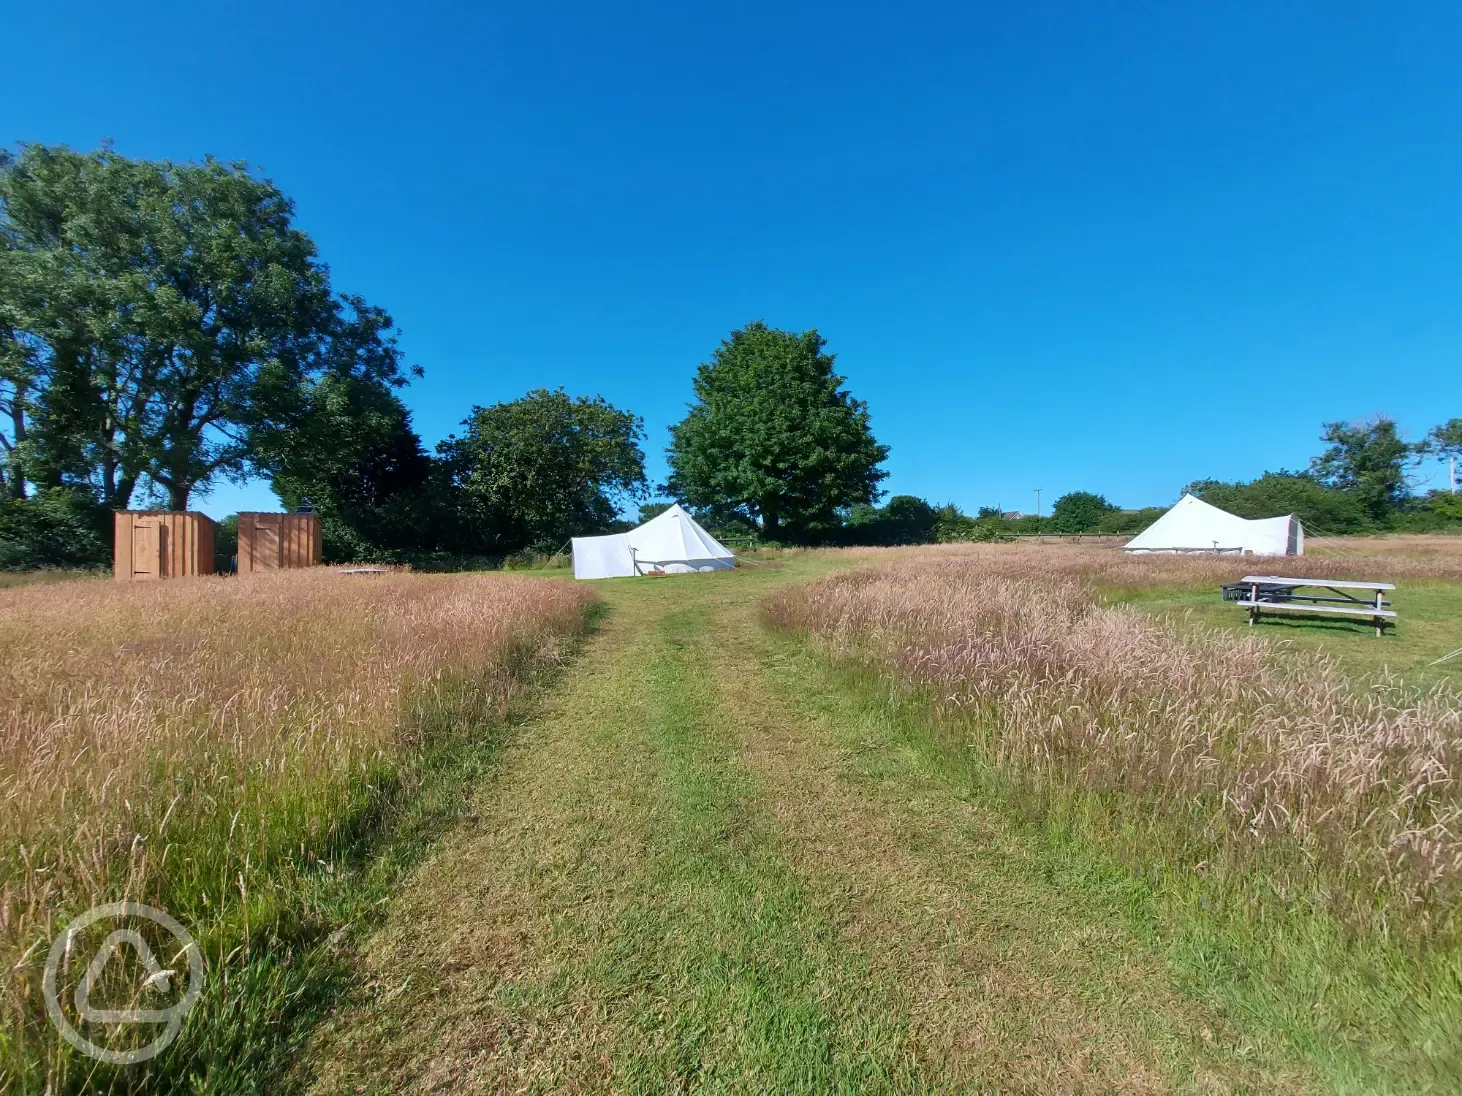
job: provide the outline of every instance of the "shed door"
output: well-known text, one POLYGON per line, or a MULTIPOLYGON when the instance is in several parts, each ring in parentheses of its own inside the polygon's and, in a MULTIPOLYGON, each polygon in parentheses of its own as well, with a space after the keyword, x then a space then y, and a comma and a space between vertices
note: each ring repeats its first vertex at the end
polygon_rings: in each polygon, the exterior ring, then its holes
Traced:
POLYGON ((281 564, 281 548, 280 525, 277 519, 273 521, 267 521, 263 519, 256 519, 253 552, 254 570, 278 570, 281 564))
POLYGON ((136 580, 154 580, 163 577, 166 529, 159 523, 134 523, 132 530, 132 577, 136 580))

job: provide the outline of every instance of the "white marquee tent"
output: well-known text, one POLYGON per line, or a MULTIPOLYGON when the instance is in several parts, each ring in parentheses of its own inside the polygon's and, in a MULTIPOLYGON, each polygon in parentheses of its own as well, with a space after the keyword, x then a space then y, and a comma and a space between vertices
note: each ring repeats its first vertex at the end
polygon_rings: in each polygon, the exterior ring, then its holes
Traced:
POLYGON ((1244 519, 1213 506, 1192 495, 1185 495, 1177 504, 1125 546, 1125 551, 1143 553, 1211 552, 1275 556, 1304 554, 1304 532, 1301 522, 1293 515, 1262 519, 1244 519))
POLYGON ((653 572, 682 573, 730 569, 734 567, 734 554, 710 535, 677 503, 658 516, 626 533, 571 539, 575 579, 593 579, 642 575, 653 572))

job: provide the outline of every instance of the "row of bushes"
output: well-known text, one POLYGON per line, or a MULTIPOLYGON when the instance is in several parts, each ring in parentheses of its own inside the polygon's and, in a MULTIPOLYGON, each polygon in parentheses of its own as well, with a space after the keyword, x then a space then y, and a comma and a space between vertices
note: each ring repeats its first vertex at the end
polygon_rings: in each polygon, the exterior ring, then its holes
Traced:
MULTIPOLYGON (((951 503, 939 508, 916 496, 896 495, 883 507, 855 507, 840 526, 825 531, 824 542, 834 546, 885 546, 953 542, 980 542, 1033 534, 1136 535, 1163 514, 1165 508, 1120 509, 1093 492, 1074 492, 1057 499, 1049 516, 1007 515, 987 506, 971 517, 951 503)), ((1248 484, 1198 480, 1185 489, 1217 507, 1249 519, 1296 513, 1312 536, 1394 532, 1427 533, 1462 531, 1462 497, 1436 491, 1411 498, 1382 521, 1374 520, 1348 492, 1321 484, 1306 474, 1270 473, 1248 484)), ((24 499, 0 498, 0 572, 49 568, 100 568, 111 561, 111 514, 82 491, 57 487, 24 499)), ((421 571, 449 571, 552 566, 564 562, 560 549, 527 550, 505 557, 434 551, 386 550, 355 542, 327 518, 325 525, 326 561, 365 561, 411 565, 421 571)), ((222 573, 231 569, 237 543, 236 517, 220 521, 215 538, 215 568, 222 573)), ((718 524, 711 515, 701 515, 715 534, 734 539, 755 531, 718 524)), ((647 520, 665 507, 643 506, 640 519, 647 520)))
POLYGON ((1368 509, 1355 493, 1323 484, 1306 473, 1274 472, 1247 483, 1229 483, 1212 480, 1197 481, 1184 489, 1213 505, 1245 518, 1260 518, 1295 513, 1311 535, 1360 534, 1378 532, 1442 532, 1462 529, 1462 499, 1440 490, 1409 497, 1379 516, 1368 509))
MULTIPOLYGON (((1005 514, 997 507, 983 507, 972 517, 951 504, 939 508, 913 496, 894 496, 885 507, 855 507, 841 528, 828 532, 829 544, 888 545, 959 541, 992 541, 1011 536, 1038 534, 1136 535, 1159 518, 1166 508, 1120 509, 1098 494, 1080 491, 1058 497, 1048 516, 1005 514)), ((1312 536, 1402 532, 1419 533, 1462 532, 1462 497, 1439 491, 1409 497, 1377 517, 1354 492, 1325 484, 1308 473, 1276 472, 1247 483, 1209 480, 1192 482, 1184 490, 1221 509, 1251 519, 1296 513, 1312 536)))
MULTIPOLYGON (((113 547, 112 512, 97 504, 85 491, 69 488, 53 488, 22 499, 0 495, 0 572, 20 572, 47 569, 79 570, 100 569, 111 566, 113 547)), ((410 565, 416 570, 440 572, 496 569, 521 570, 564 565, 566 556, 558 552, 526 550, 503 557, 445 552, 372 549, 369 545, 341 544, 326 521, 326 562, 353 560, 410 565)), ((231 515, 216 523, 214 567, 219 574, 232 571, 237 550, 237 515, 231 515)))
POLYGON ((53 568, 73 569, 99 567, 110 563, 112 551, 111 515, 85 492, 69 488, 52 488, 23 499, 0 496, 0 571, 19 571, 53 568))

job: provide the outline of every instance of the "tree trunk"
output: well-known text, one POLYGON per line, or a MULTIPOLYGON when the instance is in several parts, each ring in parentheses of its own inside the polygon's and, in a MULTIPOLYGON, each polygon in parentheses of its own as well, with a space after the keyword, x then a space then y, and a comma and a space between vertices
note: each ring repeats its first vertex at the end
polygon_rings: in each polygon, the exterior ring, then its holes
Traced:
POLYGON ((108 491, 103 501, 106 508, 111 509, 124 510, 129 508, 136 483, 136 476, 124 474, 116 480, 114 488, 108 491))
MULTIPOLYGON (((20 383, 16 383, 13 401, 10 406, 13 446, 18 447, 27 440, 27 427, 25 413, 25 390, 20 383)), ((8 454, 5 488, 13 498, 20 499, 25 497, 25 473, 23 464, 13 448, 8 454)))
POLYGON ((185 480, 178 480, 168 487, 169 499, 169 509, 175 511, 186 511, 193 484, 185 480))
POLYGON ((103 504, 111 508, 126 509, 125 504, 117 507, 114 501, 117 494, 117 461, 108 453, 102 457, 102 478, 103 504))
POLYGON ((776 539, 780 533, 780 526, 779 515, 775 509, 761 506, 762 526, 762 535, 769 539, 776 539))

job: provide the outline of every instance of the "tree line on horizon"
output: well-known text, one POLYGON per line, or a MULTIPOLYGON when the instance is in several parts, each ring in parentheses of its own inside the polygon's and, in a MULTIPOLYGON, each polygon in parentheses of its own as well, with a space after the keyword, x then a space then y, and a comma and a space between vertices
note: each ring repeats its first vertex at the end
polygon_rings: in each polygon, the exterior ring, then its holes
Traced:
MULTIPOLYGON (((1194 480, 1178 493, 1191 494, 1225 511, 1250 519, 1296 514, 1311 535, 1358 535, 1387 532, 1462 532, 1462 497, 1437 488, 1418 493, 1417 469, 1430 458, 1462 458, 1462 417, 1435 427, 1422 442, 1405 442, 1393 420, 1379 415, 1370 420, 1325 423, 1320 439, 1327 447, 1301 471, 1269 471, 1253 481, 1194 480)), ((951 505, 936 507, 913 496, 897 496, 884 508, 856 507, 850 515, 846 530, 854 535, 850 543, 898 544, 999 539, 1018 535, 1136 535, 1167 511, 1168 505, 1123 510, 1095 491, 1074 491, 1056 498, 1049 515, 1029 515, 985 505, 970 517, 951 505)))
MULTIPOLYGON (((421 369, 406 365, 388 312, 334 286, 312 240, 294 225, 294 203, 242 163, 147 161, 99 151, 23 144, 15 154, 0 149, 0 569, 103 565, 110 557, 110 512, 138 506, 179 510, 217 480, 266 479, 287 509, 309 502, 323 519, 326 560, 395 560, 442 567, 563 548, 570 537, 625 529, 621 514, 639 504, 641 521, 676 499, 718 535, 792 544, 892 544, 993 539, 1021 532, 1138 532, 1162 510, 1121 511, 1097 493, 1078 491, 1058 498, 1049 517, 1013 516, 987 506, 973 515, 903 494, 878 506, 888 448, 874 438, 867 405, 849 394, 818 331, 780 331, 758 321, 732 332, 697 370, 688 415, 670 429, 668 480, 652 488, 646 479, 643 419, 602 399, 543 388, 466 414, 461 429, 428 452, 399 393, 421 369)), ((1304 473, 1273 472, 1250 484, 1195 482, 1192 492, 1245 517, 1292 511, 1324 531, 1350 532, 1462 521, 1451 496, 1414 496, 1406 472, 1427 454, 1462 453, 1462 419, 1438 427, 1421 446, 1405 443, 1389 420, 1326 426, 1327 449, 1304 473)))

